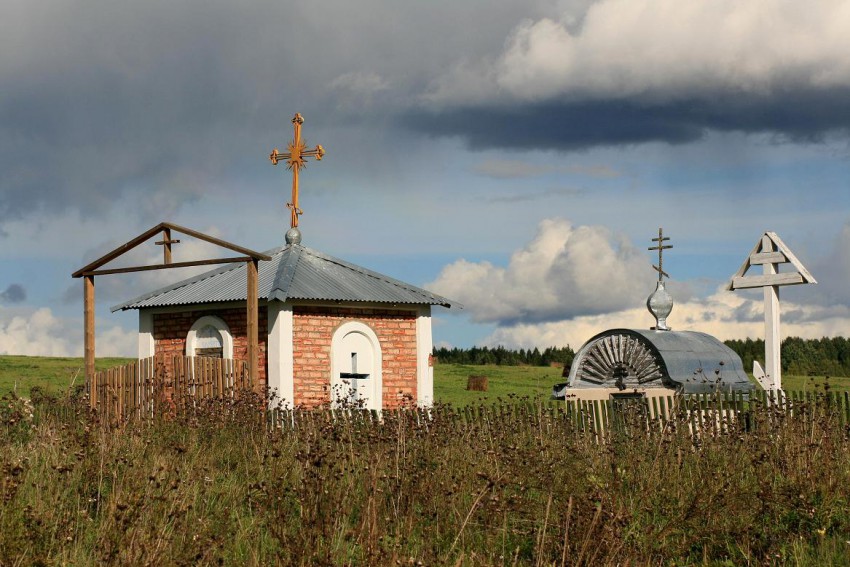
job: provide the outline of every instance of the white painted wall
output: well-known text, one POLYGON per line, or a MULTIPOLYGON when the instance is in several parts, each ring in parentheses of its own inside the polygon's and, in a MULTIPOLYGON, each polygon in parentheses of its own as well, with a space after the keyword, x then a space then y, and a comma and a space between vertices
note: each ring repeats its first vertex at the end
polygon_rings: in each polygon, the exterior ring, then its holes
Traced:
POLYGON ((433 405, 433 368, 430 363, 433 346, 431 316, 431 306, 423 306, 419 310, 416 322, 417 360, 417 404, 421 407, 429 407, 433 405))
POLYGON ((140 309, 138 314, 139 318, 138 351, 138 359, 143 359, 153 357, 155 353, 155 344, 153 332, 153 312, 149 310, 140 309))
POLYGON ((268 359, 268 386, 273 406, 279 404, 284 408, 294 408, 294 372, 293 349, 293 313, 291 304, 278 301, 271 301, 268 305, 268 341, 266 350, 268 359))

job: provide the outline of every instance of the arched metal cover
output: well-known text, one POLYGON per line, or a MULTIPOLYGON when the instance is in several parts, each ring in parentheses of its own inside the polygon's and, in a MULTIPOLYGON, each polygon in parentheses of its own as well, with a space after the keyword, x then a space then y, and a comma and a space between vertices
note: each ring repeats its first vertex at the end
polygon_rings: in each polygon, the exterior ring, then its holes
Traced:
POLYGON ((571 367, 568 384, 570 388, 616 388, 622 390, 640 388, 674 388, 683 393, 705 393, 715 391, 750 391, 753 387, 746 374, 739 356, 715 337, 700 332, 612 329, 594 336, 578 352, 571 367))

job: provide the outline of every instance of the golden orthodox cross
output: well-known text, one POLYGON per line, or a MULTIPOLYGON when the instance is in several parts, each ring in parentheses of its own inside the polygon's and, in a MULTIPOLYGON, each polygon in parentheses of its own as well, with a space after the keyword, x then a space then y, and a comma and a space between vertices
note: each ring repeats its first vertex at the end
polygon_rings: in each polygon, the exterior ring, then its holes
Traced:
POLYGON ((298 217, 304 212, 299 208, 298 199, 298 191, 299 169, 306 167, 305 157, 315 157, 317 161, 321 160, 325 153, 323 147, 319 145, 312 149, 307 149, 306 142, 301 140, 301 126, 305 120, 300 114, 296 113, 292 120, 294 128, 294 139, 287 145, 288 153, 281 153, 276 147, 270 155, 270 159, 274 166, 280 161, 285 161, 288 169, 292 170, 292 201, 286 204, 291 212, 291 228, 298 227, 298 217))
POLYGON ((673 248, 673 245, 664 245, 663 243, 671 238, 663 236, 663 229, 659 227, 658 238, 653 238, 652 241, 658 243, 657 246, 647 248, 651 251, 656 250, 658 251, 658 266, 653 265, 652 267, 658 272, 658 282, 662 281, 663 276, 670 277, 663 269, 663 250, 673 248))

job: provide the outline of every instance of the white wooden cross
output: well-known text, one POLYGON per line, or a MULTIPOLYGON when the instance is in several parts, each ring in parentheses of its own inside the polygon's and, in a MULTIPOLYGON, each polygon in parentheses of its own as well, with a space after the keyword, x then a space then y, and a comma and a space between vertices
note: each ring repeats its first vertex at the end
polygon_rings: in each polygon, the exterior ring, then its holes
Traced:
POLYGON ((768 231, 763 234, 745 261, 728 284, 727 289, 731 290, 762 287, 764 292, 765 340, 765 367, 763 371, 758 363, 754 361, 754 376, 765 390, 777 391, 782 389, 781 376, 781 352, 779 286, 818 283, 815 279, 778 236, 775 232, 768 231), (763 275, 745 275, 753 265, 763 265, 763 275), (779 273, 780 264, 791 264, 796 272, 779 273))

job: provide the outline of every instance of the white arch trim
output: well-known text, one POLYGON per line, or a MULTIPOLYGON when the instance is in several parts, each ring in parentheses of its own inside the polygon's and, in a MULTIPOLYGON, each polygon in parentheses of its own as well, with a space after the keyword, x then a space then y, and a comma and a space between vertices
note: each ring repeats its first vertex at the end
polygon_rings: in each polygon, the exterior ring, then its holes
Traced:
POLYGON ((226 359, 233 359, 233 340, 228 326, 223 320, 215 316, 207 315, 199 318, 192 325, 187 335, 186 342, 186 356, 195 356, 195 351, 198 331, 207 326, 212 326, 222 335, 222 356, 226 359))
POLYGON ((350 334, 354 333, 362 335, 369 341, 372 350, 374 367, 370 387, 368 409, 383 409, 382 394, 383 390, 382 367, 382 354, 379 340, 373 329, 364 323, 357 321, 349 321, 337 328, 332 337, 331 350, 331 397, 337 386, 341 386, 340 373, 348 371, 340 366, 337 354, 341 351, 343 339, 350 334))

